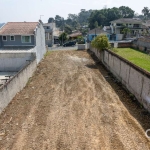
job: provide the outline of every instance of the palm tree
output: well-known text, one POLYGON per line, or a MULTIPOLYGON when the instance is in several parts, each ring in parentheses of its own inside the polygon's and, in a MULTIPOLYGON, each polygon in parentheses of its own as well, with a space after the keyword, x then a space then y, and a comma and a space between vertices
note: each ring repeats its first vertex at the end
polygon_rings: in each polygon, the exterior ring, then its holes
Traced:
POLYGON ((150 9, 148 7, 144 7, 142 11, 143 15, 144 13, 145 18, 146 20, 149 15, 150 9))

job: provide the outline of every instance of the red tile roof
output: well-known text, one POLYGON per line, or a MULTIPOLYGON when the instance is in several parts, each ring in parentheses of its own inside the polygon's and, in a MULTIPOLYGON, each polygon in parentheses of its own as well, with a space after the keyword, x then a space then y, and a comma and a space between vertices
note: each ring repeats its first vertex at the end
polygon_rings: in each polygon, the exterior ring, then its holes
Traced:
POLYGON ((30 35, 34 34, 34 31, 36 27, 38 24, 38 22, 9 22, 3 26, 0 30, 0 35, 30 35))

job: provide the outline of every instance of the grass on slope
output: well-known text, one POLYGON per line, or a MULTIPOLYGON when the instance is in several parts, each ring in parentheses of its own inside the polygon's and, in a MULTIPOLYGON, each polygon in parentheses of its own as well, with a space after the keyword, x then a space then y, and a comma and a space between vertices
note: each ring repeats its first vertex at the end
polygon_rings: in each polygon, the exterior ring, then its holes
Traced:
POLYGON ((138 66, 144 69, 145 70, 149 71, 150 73, 150 55, 145 54, 139 51, 135 50, 131 48, 117 48, 113 49, 114 52, 126 59, 138 66))

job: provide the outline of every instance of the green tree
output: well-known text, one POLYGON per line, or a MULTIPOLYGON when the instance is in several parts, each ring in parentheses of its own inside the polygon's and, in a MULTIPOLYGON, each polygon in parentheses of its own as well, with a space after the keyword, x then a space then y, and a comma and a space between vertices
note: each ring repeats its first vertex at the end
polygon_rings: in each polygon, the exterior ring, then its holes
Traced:
POLYGON ((98 50, 101 51, 105 49, 110 47, 110 45, 108 41, 108 39, 106 35, 100 35, 95 38, 94 39, 91 43, 92 46, 98 50))
POLYGON ((142 12, 146 20, 147 20, 150 15, 149 11, 150 13, 150 9, 148 7, 144 7, 142 10, 142 12))
POLYGON ((115 20, 121 18, 132 18, 134 16, 134 12, 131 8, 123 6, 122 6, 118 8, 115 7, 111 8, 107 8, 99 10, 92 11, 92 12, 88 20, 90 29, 96 28, 95 27, 95 22, 97 21, 99 26, 108 26, 110 25, 110 21, 115 20))
POLYGON ((78 20, 78 16, 75 14, 68 14, 68 19, 71 19, 73 21, 77 21, 78 20))
POLYGON ((59 41, 61 42, 61 46, 64 42, 66 42, 68 38, 67 37, 67 33, 63 32, 59 37, 59 41))
POLYGON ((124 34, 125 38, 129 32, 130 34, 131 30, 129 28, 125 27, 122 31, 122 33, 124 34))
POLYGON ((72 33, 72 29, 71 26, 70 26, 66 24, 65 25, 64 30, 67 34, 71 34, 72 33))
POLYGON ((78 21, 81 26, 83 26, 87 24, 88 24, 88 18, 90 17, 92 10, 88 10, 88 11, 84 9, 81 9, 80 13, 78 15, 78 21))
POLYGON ((99 22, 95 21, 94 26, 96 28, 98 28, 98 23, 99 22))
POLYGON ((55 18, 55 22, 57 27, 62 27, 64 22, 63 23, 64 19, 64 18, 58 15, 56 15, 55 18))
POLYGON ((53 19, 52 17, 48 19, 48 23, 50 23, 54 22, 54 17, 53 19))
POLYGON ((122 18, 133 18, 134 16, 134 14, 135 10, 134 12, 131 8, 124 6, 120 6, 122 7, 119 7, 120 14, 122 18))
POLYGON ((84 40, 83 36, 78 36, 77 38, 78 44, 85 44, 85 40, 84 40))

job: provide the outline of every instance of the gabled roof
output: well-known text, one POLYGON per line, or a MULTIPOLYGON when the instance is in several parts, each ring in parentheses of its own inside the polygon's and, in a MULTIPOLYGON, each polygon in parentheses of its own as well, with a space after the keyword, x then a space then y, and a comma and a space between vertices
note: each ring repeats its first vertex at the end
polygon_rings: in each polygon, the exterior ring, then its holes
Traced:
POLYGON ((144 23, 143 24, 144 26, 149 27, 150 27, 150 20, 148 20, 144 23))
POLYGON ((138 24, 142 24, 142 21, 140 19, 134 18, 122 18, 115 20, 111 21, 111 23, 131 23, 138 24))
POLYGON ((100 28, 96 28, 91 30, 87 33, 90 34, 107 34, 107 32, 100 28))
POLYGON ((0 30, 0 35, 33 35, 34 33, 34 31, 36 27, 39 23, 40 22, 9 22, 3 26, 0 30))
POLYGON ((75 37, 82 36, 82 33, 80 32, 76 32, 71 34, 68 36, 74 38, 75 37))

